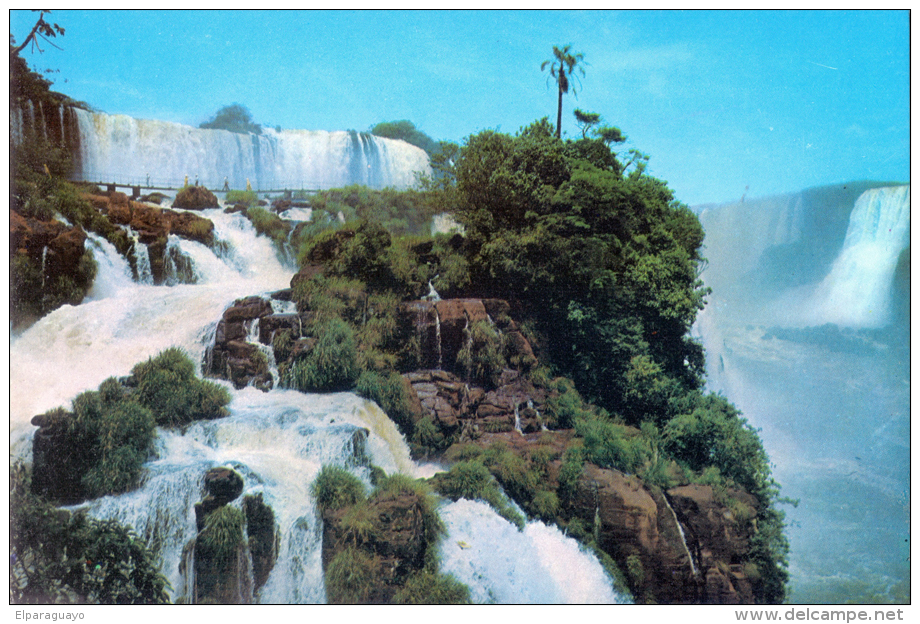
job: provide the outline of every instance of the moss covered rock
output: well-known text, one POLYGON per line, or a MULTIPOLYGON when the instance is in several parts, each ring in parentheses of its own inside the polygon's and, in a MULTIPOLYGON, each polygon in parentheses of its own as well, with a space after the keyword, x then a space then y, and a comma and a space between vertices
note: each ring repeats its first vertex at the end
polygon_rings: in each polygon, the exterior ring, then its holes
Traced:
POLYGON ((179 190, 173 202, 173 207, 194 210, 201 210, 211 208, 218 208, 219 204, 216 196, 205 188, 200 186, 186 186, 179 190))

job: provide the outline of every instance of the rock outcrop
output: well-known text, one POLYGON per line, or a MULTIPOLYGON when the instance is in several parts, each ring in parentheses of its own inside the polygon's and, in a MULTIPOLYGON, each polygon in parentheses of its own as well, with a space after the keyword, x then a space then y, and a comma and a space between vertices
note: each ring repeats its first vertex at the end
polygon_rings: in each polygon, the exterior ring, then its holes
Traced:
POLYGON ((280 535, 276 527, 274 513, 263 501, 261 495, 246 496, 242 502, 242 510, 227 506, 242 495, 244 484, 242 477, 231 468, 219 467, 208 470, 203 478, 205 494, 203 500, 195 505, 197 536, 188 546, 184 566, 192 565, 194 582, 190 584, 191 594, 187 598, 190 602, 200 604, 242 604, 254 602, 254 596, 266 581, 277 559, 277 551, 280 535), (211 515, 224 513, 223 517, 213 523, 208 522, 211 515))
POLYGON ((86 234, 80 226, 68 226, 56 220, 42 220, 24 216, 11 209, 10 213, 11 319, 15 325, 32 320, 65 303, 73 305, 79 304, 91 285, 95 269, 90 252, 85 249, 86 234))
MULTIPOLYGON (((137 244, 146 246, 152 279, 155 284, 162 284, 171 279, 178 282, 195 280, 190 271, 182 272, 180 268, 183 264, 183 260, 172 257, 168 248, 168 236, 173 235, 209 246, 215 244, 214 225, 210 220, 195 214, 159 208, 131 200, 122 192, 109 192, 104 194, 85 194, 85 198, 114 224, 131 228, 137 236, 137 244)), ((128 255, 133 268, 137 273, 137 262, 136 251, 128 255)))
MULTIPOLYGON (((334 559, 346 549, 353 548, 363 554, 366 567, 363 571, 369 581, 359 602, 369 604, 380 604, 389 603, 411 574, 424 568, 427 543, 424 513, 424 505, 418 493, 400 492, 395 494, 380 494, 361 504, 367 506, 364 516, 370 524, 369 531, 355 532, 346 519, 353 507, 323 511, 323 539, 322 560, 324 570, 328 570, 334 559)), ((334 591, 328 597, 331 602, 349 602, 349 597, 339 596, 334 591)))
POLYGON ((197 186, 186 186, 178 191, 173 202, 173 207, 193 210, 201 210, 211 208, 218 208, 219 204, 215 195, 204 187, 195 185, 197 186))

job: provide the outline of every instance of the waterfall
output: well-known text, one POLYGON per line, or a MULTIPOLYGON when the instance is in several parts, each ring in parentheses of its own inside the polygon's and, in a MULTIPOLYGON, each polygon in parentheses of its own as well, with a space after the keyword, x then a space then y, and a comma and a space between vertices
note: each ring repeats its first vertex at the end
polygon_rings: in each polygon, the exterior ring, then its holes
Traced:
POLYGON ((540 522, 528 522, 523 531, 496 514, 486 503, 462 499, 442 506, 439 512, 449 531, 440 548, 443 572, 450 573, 470 587, 473 601, 477 603, 536 603, 551 604, 621 603, 625 600, 612 589, 610 580, 596 557, 582 550, 578 543, 564 536, 560 530, 540 522))
POLYGON ((662 498, 670 512, 678 529, 682 544, 688 557, 690 567, 694 576, 698 575, 698 571, 695 564, 694 559, 687 544, 685 532, 677 517, 676 513, 670 503, 666 495, 662 494, 662 498))
POLYGON ((147 174, 154 186, 179 186, 187 175, 210 189, 222 189, 225 177, 232 189, 244 189, 248 179, 254 189, 322 189, 358 184, 379 188, 387 187, 406 188, 415 185, 417 173, 430 174, 431 170, 426 152, 405 142, 354 132, 263 129, 261 135, 232 133, 224 130, 202 129, 169 122, 136 119, 123 115, 112 115, 76 110, 79 133, 79 170, 73 175, 89 181, 145 184, 147 174))
POLYGON ((803 501, 798 507, 785 507, 790 551, 790 603, 903 602, 910 601, 910 389, 910 323, 905 311, 906 280, 900 263, 909 244, 909 186, 863 182, 807 190, 791 196, 706 208, 700 212, 709 264, 701 277, 713 291, 693 330, 707 351, 707 389, 727 397, 759 433, 784 496, 803 501), (778 207, 795 204, 797 235, 781 236, 769 224, 778 207))
POLYGON ((834 323, 840 326, 860 328, 876 328, 886 326, 891 320, 892 282, 900 254, 910 243, 910 187, 906 185, 868 190, 860 196, 853 209, 843 246, 828 275, 818 286, 812 303, 814 324, 834 323))
MULTIPOLYGON (((377 405, 351 393, 315 395, 277 388, 267 393, 253 388, 236 390, 226 385, 231 396, 227 418, 194 423, 183 431, 160 429, 140 487, 132 492, 95 499, 79 506, 98 518, 113 518, 132 526, 152 550, 170 584, 173 601, 189 601, 194 594, 194 551, 188 546, 196 536, 195 504, 203 498, 203 475, 211 468, 225 466, 237 471, 244 480, 243 497, 259 495, 273 511, 279 538, 277 560, 264 586, 244 599, 264 603, 320 603, 326 600, 321 560, 323 525, 310 489, 323 464, 346 467, 370 488, 371 464, 388 472, 427 478, 442 468, 413 462, 406 442, 395 425, 377 405)), ((201 214, 214 222, 219 251, 186 239, 170 242, 189 262, 194 282, 160 286, 132 281, 128 264, 107 241, 90 234, 86 243, 100 266, 97 278, 84 304, 57 308, 20 334, 11 336, 10 415, 11 459, 31 460, 32 416, 59 406, 67 407, 80 392, 96 389, 107 377, 128 375, 133 366, 174 345, 183 348, 200 367, 224 310, 240 297, 274 292, 288 286, 294 271, 280 262, 270 239, 258 235, 246 217, 211 209, 201 214)), ((446 568, 474 588, 474 599, 485 602, 615 602, 619 599, 596 559, 553 527, 531 522, 521 534, 485 504, 463 502, 441 506, 451 533, 442 545, 446 568), (449 551, 461 538, 474 546, 460 555, 449 551)), ((290 303, 272 302, 276 312, 292 312, 290 303)))

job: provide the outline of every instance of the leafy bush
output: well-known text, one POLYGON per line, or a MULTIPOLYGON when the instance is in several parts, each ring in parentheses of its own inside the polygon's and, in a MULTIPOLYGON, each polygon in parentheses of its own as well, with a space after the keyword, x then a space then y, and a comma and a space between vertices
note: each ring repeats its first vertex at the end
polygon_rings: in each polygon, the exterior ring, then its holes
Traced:
POLYGON ((196 378, 194 364, 183 350, 174 347, 165 350, 156 356, 132 367, 130 383, 137 387, 137 400, 154 414, 157 425, 167 427, 181 427, 196 420, 220 418, 229 415, 226 406, 230 401, 230 394, 223 386, 196 378))
POLYGON ((374 557, 361 549, 350 547, 342 550, 330 562, 325 572, 325 576, 327 600, 330 604, 358 604, 367 603, 376 584, 374 573, 377 565, 374 557))
POLYGON ((225 203, 230 204, 236 204, 240 203, 245 204, 248 206, 258 206, 258 196, 256 192, 251 190, 231 190, 226 192, 225 197, 225 203))
POLYGON ((316 345, 307 354, 304 358, 297 361, 292 365, 284 382, 287 387, 306 392, 329 392, 346 390, 354 386, 360 372, 357 360, 357 348, 353 331, 349 325, 340 319, 334 318, 318 324, 314 329, 317 339, 316 345))
POLYGON ((576 433, 583 438, 584 447, 587 459, 604 468, 616 468, 628 473, 636 473, 643 467, 648 459, 648 451, 636 434, 629 431, 627 427, 613 422, 602 416, 595 416, 581 420, 576 423, 576 433))
POLYGON ((133 530, 114 521, 101 521, 89 518, 82 512, 73 513, 56 508, 30 492, 28 473, 20 464, 11 467, 10 492, 10 602, 18 604, 85 603, 110 604, 168 604, 167 581, 159 571, 157 562, 133 530))
POLYGON ((481 500, 487 503, 501 516, 522 530, 525 524, 525 519, 516 511, 500 488, 495 479, 486 467, 478 461, 462 461, 453 465, 448 472, 436 475, 432 480, 434 486, 439 493, 453 500, 464 498, 471 500, 481 500))
POLYGON ((221 561, 229 561, 237 554, 237 550, 243 542, 243 535, 244 517, 242 511, 229 505, 223 505, 208 514, 205 520, 205 525, 198 537, 199 543, 212 558, 221 561))
POLYGON ((365 499, 364 486, 359 479, 341 467, 326 465, 321 470, 311 487, 311 492, 318 506, 322 509, 335 510, 355 504, 365 499))
POLYGON ((488 388, 493 388, 498 385, 500 376, 507 364, 502 354, 504 350, 503 337, 489 321, 476 321, 469 328, 469 339, 457 354, 457 365, 467 371, 467 377, 473 382, 488 388))
POLYGON ((404 586, 397 591, 393 598, 392 602, 396 604, 418 605, 425 604, 447 605, 452 604, 471 604, 470 588, 449 574, 434 573, 426 570, 422 570, 408 578, 404 586))
POLYGON ((405 381, 399 374, 394 372, 380 373, 369 371, 363 371, 357 381, 355 391, 359 395, 376 402, 392 421, 393 420, 404 434, 411 434, 414 429, 413 411, 405 381))
POLYGON ((430 563, 436 560, 436 546, 441 537, 445 534, 446 530, 436 510, 437 501, 429 486, 425 481, 397 473, 380 479, 372 495, 374 499, 386 499, 406 494, 417 497, 421 510, 423 525, 423 537, 426 549, 426 558, 430 563))

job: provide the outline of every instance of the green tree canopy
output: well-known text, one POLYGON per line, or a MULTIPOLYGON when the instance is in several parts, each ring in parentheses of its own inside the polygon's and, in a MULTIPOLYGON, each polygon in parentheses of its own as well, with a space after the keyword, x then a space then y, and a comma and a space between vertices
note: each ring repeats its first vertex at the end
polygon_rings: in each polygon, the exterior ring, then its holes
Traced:
POLYGON ((406 120, 398 120, 400 121, 380 122, 371 128, 371 133, 377 136, 401 140, 421 148, 431 156, 439 151, 439 144, 429 136, 416 128, 413 122, 406 120))
POLYGON ((237 103, 222 107, 209 121, 202 123, 199 127, 205 129, 221 129, 243 134, 250 133, 257 134, 261 134, 262 130, 261 125, 254 123, 250 111, 244 106, 237 103))
POLYGON ((469 137, 459 154, 455 167, 459 210, 457 216, 466 229, 471 251, 472 282, 486 295, 512 298, 547 336, 546 350, 559 373, 572 377, 585 396, 632 422, 646 419, 649 405, 665 411, 668 395, 696 388, 702 383, 703 351, 687 334, 707 294, 698 277, 703 231, 695 215, 676 200, 664 182, 644 175, 622 176, 622 167, 602 137, 563 142, 553 135, 553 128, 545 118, 511 136, 490 130, 469 137), (648 379, 651 394, 629 394, 626 388, 640 376, 648 379))

